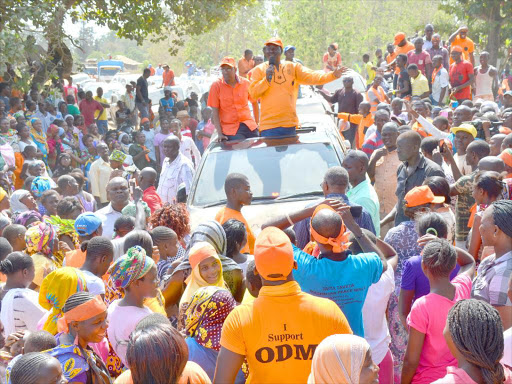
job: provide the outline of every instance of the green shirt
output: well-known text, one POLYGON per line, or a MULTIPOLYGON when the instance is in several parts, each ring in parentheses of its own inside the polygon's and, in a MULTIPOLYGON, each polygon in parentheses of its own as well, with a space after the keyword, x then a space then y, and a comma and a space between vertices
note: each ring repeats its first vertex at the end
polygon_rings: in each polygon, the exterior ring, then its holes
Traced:
POLYGON ((80 115, 80 111, 76 105, 72 104, 68 104, 67 106, 68 110, 68 114, 75 116, 80 115))
POLYGON ((378 196, 374 188, 370 183, 368 178, 356 186, 348 190, 346 194, 349 199, 352 203, 360 205, 364 207, 369 213, 372 219, 375 229, 377 238, 380 236, 380 205, 378 196))

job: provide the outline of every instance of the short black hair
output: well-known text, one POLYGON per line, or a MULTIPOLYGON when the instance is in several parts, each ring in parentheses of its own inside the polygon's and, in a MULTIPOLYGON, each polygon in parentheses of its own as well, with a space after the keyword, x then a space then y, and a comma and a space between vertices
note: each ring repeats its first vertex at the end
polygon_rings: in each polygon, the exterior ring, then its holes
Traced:
POLYGON ((418 70, 418 66, 415 64, 409 64, 407 68, 409 70, 418 70))
POLYGON ((72 196, 70 196, 63 198, 57 205, 57 214, 60 216, 64 216, 76 210, 82 209, 82 207, 79 201, 76 197, 72 196))
POLYGON ((422 139, 420 147, 421 150, 429 154, 430 155, 432 155, 433 151, 439 146, 439 140, 431 136, 422 139))

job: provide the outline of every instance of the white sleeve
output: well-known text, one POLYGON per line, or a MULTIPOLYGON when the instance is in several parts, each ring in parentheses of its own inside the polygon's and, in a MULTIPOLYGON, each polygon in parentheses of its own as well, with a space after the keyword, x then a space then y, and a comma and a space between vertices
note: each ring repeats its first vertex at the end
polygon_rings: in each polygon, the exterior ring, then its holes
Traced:
POLYGON ((440 82, 441 88, 443 88, 449 86, 449 76, 447 71, 445 70, 441 70, 440 77, 440 82))
POLYGON ((197 169, 199 165, 201 159, 201 155, 194 141, 191 138, 191 147, 194 158, 195 164, 194 163, 194 168, 197 169))
POLYGON ((417 119, 416 119, 428 133, 432 135, 434 138, 439 139, 444 139, 448 138, 449 134, 440 130, 436 127, 430 122, 423 117, 423 116, 419 115, 417 119))

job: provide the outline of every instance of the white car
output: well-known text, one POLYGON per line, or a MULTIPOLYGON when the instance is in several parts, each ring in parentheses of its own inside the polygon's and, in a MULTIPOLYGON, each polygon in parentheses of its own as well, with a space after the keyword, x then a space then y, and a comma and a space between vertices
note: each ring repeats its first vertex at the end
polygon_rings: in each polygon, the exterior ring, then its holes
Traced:
POLYGON ((362 94, 366 94, 366 80, 360 74, 356 72, 351 69, 350 68, 348 72, 344 73, 342 77, 324 85, 323 88, 333 94, 336 90, 344 88, 343 83, 343 77, 349 76, 353 78, 353 88, 362 94))

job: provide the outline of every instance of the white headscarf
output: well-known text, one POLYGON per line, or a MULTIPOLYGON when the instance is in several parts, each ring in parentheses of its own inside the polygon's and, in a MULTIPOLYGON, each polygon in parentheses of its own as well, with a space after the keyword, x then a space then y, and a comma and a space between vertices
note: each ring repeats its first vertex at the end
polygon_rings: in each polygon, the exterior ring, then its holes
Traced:
POLYGON ((337 334, 325 338, 318 346, 315 351, 312 363, 311 373, 308 379, 308 384, 358 384, 362 368, 368 351, 371 347, 365 339, 355 335, 345 334, 337 334))
POLYGON ((22 190, 17 190, 11 195, 10 200, 11 210, 13 214, 16 213, 21 213, 29 210, 29 208, 24 204, 21 201, 23 198, 30 195, 30 192, 26 190, 20 189, 22 190))

